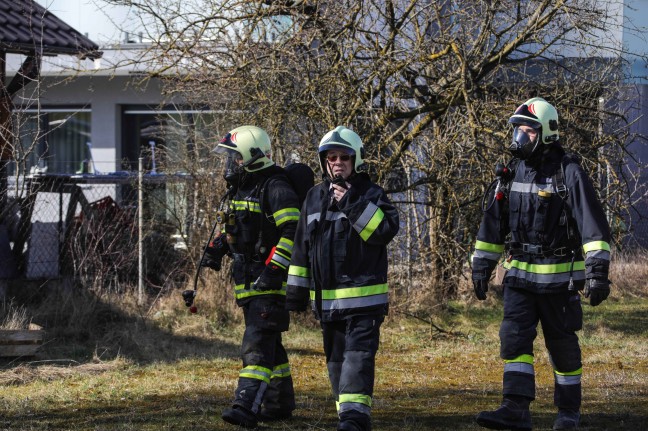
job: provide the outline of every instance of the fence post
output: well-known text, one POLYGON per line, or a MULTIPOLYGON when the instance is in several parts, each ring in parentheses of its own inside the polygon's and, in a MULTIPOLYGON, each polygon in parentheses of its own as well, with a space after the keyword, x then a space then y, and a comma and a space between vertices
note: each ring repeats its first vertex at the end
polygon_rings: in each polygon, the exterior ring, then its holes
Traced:
POLYGON ((143 219, 144 197, 143 188, 143 158, 139 157, 138 174, 138 302, 141 306, 143 302, 144 276, 144 265, 143 260, 144 256, 143 219))

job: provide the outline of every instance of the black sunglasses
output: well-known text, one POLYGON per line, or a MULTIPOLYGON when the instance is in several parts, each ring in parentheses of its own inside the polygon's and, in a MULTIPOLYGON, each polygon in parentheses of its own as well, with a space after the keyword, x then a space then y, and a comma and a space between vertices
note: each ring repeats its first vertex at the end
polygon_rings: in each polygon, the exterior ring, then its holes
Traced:
POLYGON ((351 155, 345 154, 341 155, 327 155, 326 157, 329 162, 336 162, 338 159, 339 158, 340 160, 345 162, 350 160, 351 159, 351 155))

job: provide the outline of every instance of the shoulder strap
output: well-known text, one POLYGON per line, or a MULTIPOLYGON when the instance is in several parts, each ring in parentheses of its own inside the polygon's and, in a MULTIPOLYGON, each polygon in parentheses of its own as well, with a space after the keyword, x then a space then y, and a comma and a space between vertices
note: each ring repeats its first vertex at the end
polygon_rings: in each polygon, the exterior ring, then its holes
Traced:
POLYGON ((271 183, 278 179, 283 178, 287 181, 289 181, 287 177, 284 173, 277 173, 268 177, 260 184, 259 189, 259 205, 262 213, 264 213, 264 209, 263 207, 265 199, 266 191, 270 184, 271 183))
POLYGON ((561 161, 559 168, 556 171, 553 176, 553 181, 555 185, 558 195, 566 204, 568 195, 568 190, 565 184, 565 173, 564 166, 568 161, 566 156, 564 156, 561 161))

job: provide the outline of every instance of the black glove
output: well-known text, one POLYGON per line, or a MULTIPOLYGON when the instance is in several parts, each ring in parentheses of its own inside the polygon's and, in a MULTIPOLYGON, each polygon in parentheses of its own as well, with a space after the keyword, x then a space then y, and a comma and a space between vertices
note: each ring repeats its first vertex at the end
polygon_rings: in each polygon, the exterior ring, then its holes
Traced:
POLYGON ((309 303, 310 293, 310 289, 288 285, 286 291, 285 309, 289 311, 298 312, 303 312, 307 310, 309 303))
POLYGON ((610 290, 610 282, 606 279, 599 279, 593 278, 591 279, 587 279, 585 284, 584 295, 585 297, 590 299, 590 305, 595 306, 599 305, 603 301, 609 296, 610 290))
POLYGON ((283 283, 285 274, 285 270, 277 265, 271 263, 266 266, 261 274, 255 282, 253 286, 254 290, 266 291, 267 290, 281 290, 283 283))
POLYGON ((306 301, 297 301, 289 300, 288 298, 286 299, 285 308, 286 310, 294 312, 303 312, 307 310, 308 304, 308 300, 306 301))
POLYGON ((473 286, 475 295, 478 300, 485 300, 487 296, 486 293, 488 290, 488 283, 490 278, 490 274, 487 274, 486 271, 473 271, 472 276, 473 286))
POLYGON ((229 247, 225 239, 225 235, 220 235, 212 240, 207 247, 204 254, 203 258, 201 262, 201 266, 208 267, 217 271, 221 271, 221 265, 222 259, 229 251, 229 247))

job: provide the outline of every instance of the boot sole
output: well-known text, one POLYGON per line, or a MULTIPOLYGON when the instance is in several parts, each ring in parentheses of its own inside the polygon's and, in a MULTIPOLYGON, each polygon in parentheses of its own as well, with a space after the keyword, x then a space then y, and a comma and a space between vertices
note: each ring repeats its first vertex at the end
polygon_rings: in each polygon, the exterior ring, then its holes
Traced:
POLYGON ((497 430, 523 431, 530 431, 533 429, 530 427, 521 427, 517 425, 511 424, 503 424, 505 423, 491 421, 487 419, 481 418, 476 418, 477 424, 485 428, 497 430))
POLYGON ((221 417, 225 422, 245 428, 255 428, 259 425, 257 423, 251 422, 241 417, 235 416, 226 415, 222 415, 221 417))

